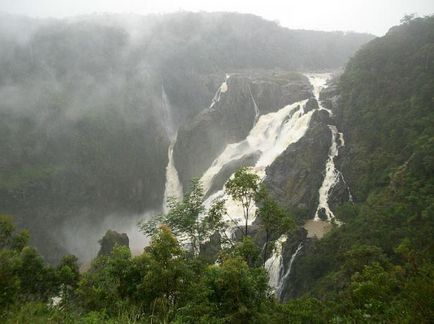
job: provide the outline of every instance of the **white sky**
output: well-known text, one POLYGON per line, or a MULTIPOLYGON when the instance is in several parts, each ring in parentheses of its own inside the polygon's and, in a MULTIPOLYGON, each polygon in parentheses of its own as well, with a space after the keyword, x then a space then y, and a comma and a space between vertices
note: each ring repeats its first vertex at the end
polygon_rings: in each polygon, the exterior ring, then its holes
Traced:
POLYGON ((392 26, 398 24, 401 18, 406 14, 416 13, 420 16, 434 14, 434 0, 280 0, 177 0, 55 0, 0 0, 0 11, 13 14, 20 14, 35 17, 63 17, 96 13, 132 13, 139 14, 172 12, 181 10, 190 11, 231 11, 256 14, 270 20, 278 20, 281 25, 291 28, 321 30, 341 30, 346 31, 369 32, 381 36, 392 26))

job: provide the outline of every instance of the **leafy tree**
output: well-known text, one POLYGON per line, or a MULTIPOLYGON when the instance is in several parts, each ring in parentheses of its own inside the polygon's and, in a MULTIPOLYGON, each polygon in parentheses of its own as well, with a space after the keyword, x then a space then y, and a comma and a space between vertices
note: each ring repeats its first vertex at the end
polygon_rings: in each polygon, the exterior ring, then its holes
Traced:
POLYGON ((73 255, 67 255, 62 258, 59 264, 56 269, 56 275, 58 283, 60 287, 60 295, 64 303, 65 303, 74 296, 75 290, 78 286, 80 278, 79 266, 77 257, 73 255))
POLYGON ((185 253, 176 238, 167 226, 162 225, 154 235, 150 246, 146 248, 146 252, 149 256, 149 262, 147 270, 143 277, 138 289, 146 308, 150 313, 152 318, 156 318, 163 321, 167 320, 169 316, 174 316, 176 310, 183 301, 183 295, 189 288, 193 280, 192 275, 185 258, 185 253))
POLYGON ((181 241, 187 239, 190 244, 194 255, 198 255, 201 242, 207 239, 216 232, 224 232, 226 225, 222 218, 225 212, 224 201, 215 201, 207 212, 205 209, 204 202, 204 196, 203 187, 197 179, 192 181, 191 191, 185 195, 182 201, 178 201, 171 196, 168 201, 169 211, 166 215, 161 215, 149 221, 142 222, 140 226, 143 232, 149 235, 155 234, 159 224, 166 224, 181 241))
POLYGON ((284 233, 289 231, 295 229, 295 221, 293 216, 282 208, 275 200, 271 198, 268 192, 265 187, 261 186, 259 191, 256 197, 256 202, 260 207, 256 210, 256 215, 260 220, 261 225, 265 232, 265 244, 262 258, 265 266, 266 257, 268 252, 268 246, 271 239, 271 235, 274 233, 284 233))
POLYGON ((1 310, 5 310, 7 306, 11 305, 16 302, 18 296, 20 291, 20 279, 17 273, 17 269, 19 269, 20 261, 18 255, 12 251, 5 250, 1 249, 0 252, 0 317, 2 312, 1 310))
POLYGON ((246 167, 243 167, 236 171, 233 177, 226 182, 225 187, 225 192, 232 197, 233 200, 239 202, 242 206, 245 223, 244 235, 247 236, 248 234, 248 223, 250 216, 250 211, 254 204, 255 199, 259 191, 260 185, 259 187, 260 180, 259 176, 251 171, 246 167))
POLYGON ((222 265, 217 265, 209 266, 205 274, 205 278, 206 284, 209 288, 210 295, 208 297, 211 304, 214 305, 214 316, 223 320, 223 322, 238 323, 245 323, 253 321, 257 317, 266 298, 267 284, 267 276, 264 269, 260 268, 250 268, 245 260, 240 257, 234 257, 223 260, 222 265))

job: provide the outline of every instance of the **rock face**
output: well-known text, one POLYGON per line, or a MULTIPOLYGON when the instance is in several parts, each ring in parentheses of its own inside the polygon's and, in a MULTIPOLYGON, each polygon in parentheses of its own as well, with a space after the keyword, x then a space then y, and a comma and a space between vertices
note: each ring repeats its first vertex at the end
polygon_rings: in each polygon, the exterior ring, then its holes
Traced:
POLYGON ((306 77, 296 73, 258 72, 232 74, 220 94, 219 99, 210 109, 205 109, 190 122, 184 125, 178 132, 177 140, 174 149, 174 161, 182 184, 184 188, 188 187, 190 180, 195 177, 200 177, 213 161, 223 150, 227 144, 237 142, 246 137, 259 115, 278 110, 288 104, 311 97, 311 87, 306 77))
POLYGON ((281 205, 286 207, 307 210, 312 217, 318 203, 318 190, 324 177, 323 173, 329 150, 331 139, 331 132, 327 125, 330 121, 327 112, 323 110, 321 111, 316 111, 312 117, 310 127, 303 138, 288 147, 266 170, 266 178, 264 181, 273 196, 281 205))
POLYGON ((226 165, 213 177, 211 186, 206 194, 208 196, 224 187, 225 182, 229 179, 230 176, 243 166, 249 167, 254 165, 257 161, 261 153, 257 151, 255 153, 245 156, 242 158, 231 162, 226 165))
POLYGON ((101 246, 101 247, 98 253, 98 256, 106 255, 110 255, 113 250, 116 246, 124 246, 129 247, 129 239, 126 233, 119 233, 115 231, 109 230, 108 230, 101 240, 99 242, 101 246))

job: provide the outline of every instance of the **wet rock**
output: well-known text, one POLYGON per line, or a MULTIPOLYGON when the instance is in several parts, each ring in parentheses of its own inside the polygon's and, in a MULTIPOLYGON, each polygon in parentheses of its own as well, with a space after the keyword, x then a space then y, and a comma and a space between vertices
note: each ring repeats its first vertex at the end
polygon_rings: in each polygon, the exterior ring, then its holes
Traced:
POLYGON ((269 189, 274 198, 285 207, 290 208, 294 208, 306 210, 310 216, 312 216, 318 203, 318 190, 324 178, 324 170, 331 141, 331 132, 327 125, 329 121, 328 113, 325 111, 315 111, 311 121, 310 127, 303 138, 288 147, 266 170, 266 178, 264 182, 269 189))
POLYGON ((226 92, 221 94, 220 100, 213 105, 212 109, 206 109, 179 129, 176 143, 174 147, 174 161, 182 184, 184 188, 188 186, 191 179, 195 177, 200 177, 206 169, 208 169, 214 159, 223 151, 227 144, 237 142, 245 138, 255 123, 256 115, 255 103, 260 114, 265 114, 279 109, 289 104, 312 96, 310 84, 305 76, 297 73, 255 72, 233 74, 227 81, 228 87, 226 92))
POLYGON ((315 109, 318 109, 318 103, 316 99, 312 98, 310 98, 307 102, 305 107, 305 111, 308 112, 315 109))
POLYGON ((208 196, 217 191, 223 188, 225 183, 230 176, 238 169, 243 166, 253 166, 259 158, 260 153, 259 151, 252 154, 247 155, 240 159, 232 161, 229 163, 224 165, 224 167, 213 177, 211 186, 207 193, 207 197, 208 196))
POLYGON ((115 231, 111 230, 108 230, 101 240, 99 240, 100 245, 101 245, 100 249, 98 253, 98 256, 106 255, 110 255, 115 247, 118 246, 124 246, 129 247, 129 239, 126 233, 119 233, 115 231))

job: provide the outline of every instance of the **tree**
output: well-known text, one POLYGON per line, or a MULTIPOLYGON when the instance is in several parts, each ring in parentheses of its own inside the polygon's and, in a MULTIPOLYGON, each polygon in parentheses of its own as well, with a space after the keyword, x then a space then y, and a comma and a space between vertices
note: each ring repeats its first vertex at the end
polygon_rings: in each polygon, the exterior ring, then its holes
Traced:
POLYGON ((221 322, 236 323, 242 323, 255 322, 255 318, 259 312, 262 304, 266 301, 267 281, 267 276, 264 268, 250 268, 245 260, 241 257, 231 257, 223 260, 222 265, 215 265, 209 266, 205 274, 206 285, 209 289, 208 301, 213 305, 212 309, 215 317, 222 319, 221 322))
POLYGON ((224 201, 215 201, 207 211, 204 205, 204 194, 202 185, 197 179, 193 180, 190 192, 185 195, 181 202, 170 196, 168 200, 169 212, 159 216, 149 221, 143 222, 139 225, 141 229, 145 234, 152 235, 157 231, 160 224, 167 225, 179 240, 188 240, 194 255, 198 255, 200 248, 200 243, 208 238, 217 231, 223 232, 226 226, 222 219, 225 212, 224 201))
POLYGON ((260 189, 257 195, 256 200, 257 204, 260 205, 256 213, 256 215, 260 220, 263 229, 264 229, 266 238, 265 241, 265 245, 263 251, 263 262, 265 266, 266 257, 268 252, 268 245, 271 238, 272 233, 284 233, 291 230, 295 228, 295 221, 293 216, 285 210, 273 199, 271 197, 268 192, 264 186, 260 186, 260 189))
POLYGON ((168 322, 170 316, 174 315, 176 310, 189 286, 194 282, 191 272, 186 261, 185 254, 176 238, 172 233, 169 227, 162 225, 154 235, 151 242, 150 246, 145 249, 145 254, 149 256, 147 270, 142 277, 142 281, 138 287, 138 291, 142 297, 142 301, 150 314, 152 319, 156 318, 163 322, 168 322))
POLYGON ((67 302, 74 294, 74 292, 78 285, 80 279, 80 275, 78 261, 77 257, 73 255, 65 255, 61 260, 59 264, 56 269, 56 275, 58 283, 60 287, 61 298, 63 302, 67 302))
POLYGON ((225 186, 225 190, 227 194, 231 196, 234 201, 241 203, 243 211, 243 215, 245 222, 245 228, 244 233, 246 237, 248 234, 248 223, 250 216, 249 212, 254 205, 255 197, 258 195, 260 179, 259 176, 252 172, 246 167, 243 167, 236 171, 233 177, 226 182, 225 186))

